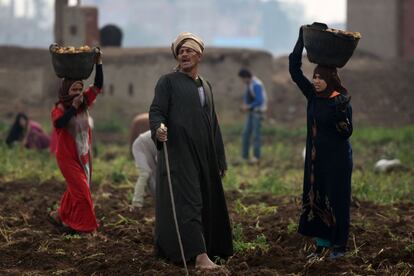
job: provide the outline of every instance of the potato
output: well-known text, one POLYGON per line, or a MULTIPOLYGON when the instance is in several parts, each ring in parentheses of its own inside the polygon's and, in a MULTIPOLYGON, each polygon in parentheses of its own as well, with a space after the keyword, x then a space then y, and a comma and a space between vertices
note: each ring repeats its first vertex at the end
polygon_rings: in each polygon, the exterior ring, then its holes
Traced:
POLYGON ((91 49, 88 45, 84 45, 78 48, 71 46, 57 46, 52 49, 55 52, 61 54, 68 54, 66 53, 72 54, 76 53, 89 52, 91 51, 91 49))
POLYGON ((336 34, 340 34, 348 36, 351 36, 355 38, 361 38, 361 34, 358 32, 352 32, 339 30, 337 29, 329 28, 327 29, 326 30, 326 31, 331 32, 336 34))

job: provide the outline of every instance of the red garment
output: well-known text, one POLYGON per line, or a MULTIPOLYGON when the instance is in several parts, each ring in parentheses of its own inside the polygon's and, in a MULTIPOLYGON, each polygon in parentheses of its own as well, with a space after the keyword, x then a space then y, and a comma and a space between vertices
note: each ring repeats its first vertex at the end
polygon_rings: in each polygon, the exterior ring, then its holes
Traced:
POLYGON ((50 137, 50 144, 49 149, 50 147, 50 153, 54 155, 56 154, 57 146, 57 132, 55 128, 53 126, 52 131, 50 137))
MULTIPOLYGON (((88 121, 88 109, 77 113, 69 122, 65 128, 55 128, 57 137, 56 148, 56 155, 57 163, 67 183, 67 189, 62 197, 58 212, 60 218, 64 224, 79 232, 91 232, 97 229, 98 225, 95 215, 93 203, 90 191, 90 182, 92 173, 91 158, 91 131, 88 121)), ((90 87, 83 93, 88 107, 95 101, 97 95, 102 91, 95 87, 90 87)), ((55 121, 61 117, 65 111, 62 104, 57 104, 52 111, 52 122, 55 126, 55 121)))
POLYGON ((39 150, 48 148, 50 143, 50 138, 43 130, 40 124, 39 123, 32 120, 29 120, 28 125, 27 136, 26 140, 25 147, 31 149, 39 149, 39 150))

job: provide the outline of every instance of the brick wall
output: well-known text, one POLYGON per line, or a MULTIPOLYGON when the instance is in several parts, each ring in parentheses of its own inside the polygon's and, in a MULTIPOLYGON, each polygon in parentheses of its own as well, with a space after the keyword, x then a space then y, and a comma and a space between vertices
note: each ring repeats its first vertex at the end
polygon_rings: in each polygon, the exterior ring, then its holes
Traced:
MULTIPOLYGON (((176 62, 168 48, 110 48, 103 48, 104 74, 104 95, 100 97, 98 105, 93 109, 93 113, 96 118, 103 118, 110 117, 115 115, 130 118, 137 113, 147 111, 154 95, 155 84, 160 76, 171 71, 176 62)), ((57 99, 57 92, 59 88, 59 80, 53 72, 50 56, 48 50, 34 49, 28 49, 17 47, 0 47, 0 100, 8 98, 26 103, 30 100, 30 105, 40 110, 43 106, 45 116, 49 116, 49 109, 57 99)), ((238 107, 242 102, 244 87, 237 74, 240 67, 248 67, 263 81, 268 91, 269 101, 274 96, 270 93, 272 82, 272 54, 263 51, 236 49, 227 49, 207 48, 201 65, 200 72, 212 84, 215 97, 215 101, 217 110, 224 113, 238 113, 238 107)), ((94 72, 85 82, 86 86, 93 83, 94 72)), ((4 110, 0 104, 0 117, 4 110)))
MULTIPOLYGON (((400 0, 348 0, 347 15, 347 29, 351 31, 358 31, 362 34, 362 38, 358 45, 358 49, 371 53, 383 58, 391 58, 401 56, 400 23, 400 0)), ((414 2, 411 0, 407 0, 406 2, 414 2)))

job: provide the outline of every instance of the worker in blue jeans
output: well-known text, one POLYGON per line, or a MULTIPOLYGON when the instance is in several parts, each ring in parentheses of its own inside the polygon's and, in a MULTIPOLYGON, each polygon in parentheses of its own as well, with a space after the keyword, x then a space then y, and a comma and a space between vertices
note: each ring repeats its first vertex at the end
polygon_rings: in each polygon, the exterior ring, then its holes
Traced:
POLYGON ((246 87, 243 99, 242 111, 247 113, 245 128, 243 132, 242 147, 242 158, 252 164, 258 163, 260 161, 261 153, 261 125, 267 106, 267 101, 266 92, 263 83, 247 69, 241 69, 238 74, 238 75, 246 86, 246 87), (253 138, 253 156, 249 161, 249 151, 252 138, 253 138))

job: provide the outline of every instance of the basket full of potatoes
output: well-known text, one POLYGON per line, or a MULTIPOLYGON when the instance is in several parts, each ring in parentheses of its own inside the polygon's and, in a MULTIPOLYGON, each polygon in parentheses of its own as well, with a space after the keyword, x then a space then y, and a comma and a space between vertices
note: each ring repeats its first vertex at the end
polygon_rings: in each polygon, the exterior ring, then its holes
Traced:
POLYGON ((323 65, 341 68, 346 64, 353 54, 361 37, 360 32, 352 32, 329 28, 326 24, 315 22, 311 25, 307 25, 303 26, 303 33, 304 45, 307 51, 307 55, 310 62, 323 65))
POLYGON ((53 68, 56 74, 59 78, 73 79, 78 80, 82 80, 87 79, 90 75, 93 69, 96 60, 96 56, 100 49, 96 47, 93 48, 86 45, 77 48, 70 46, 60 46, 55 43, 50 45, 49 50, 51 55, 53 68))

